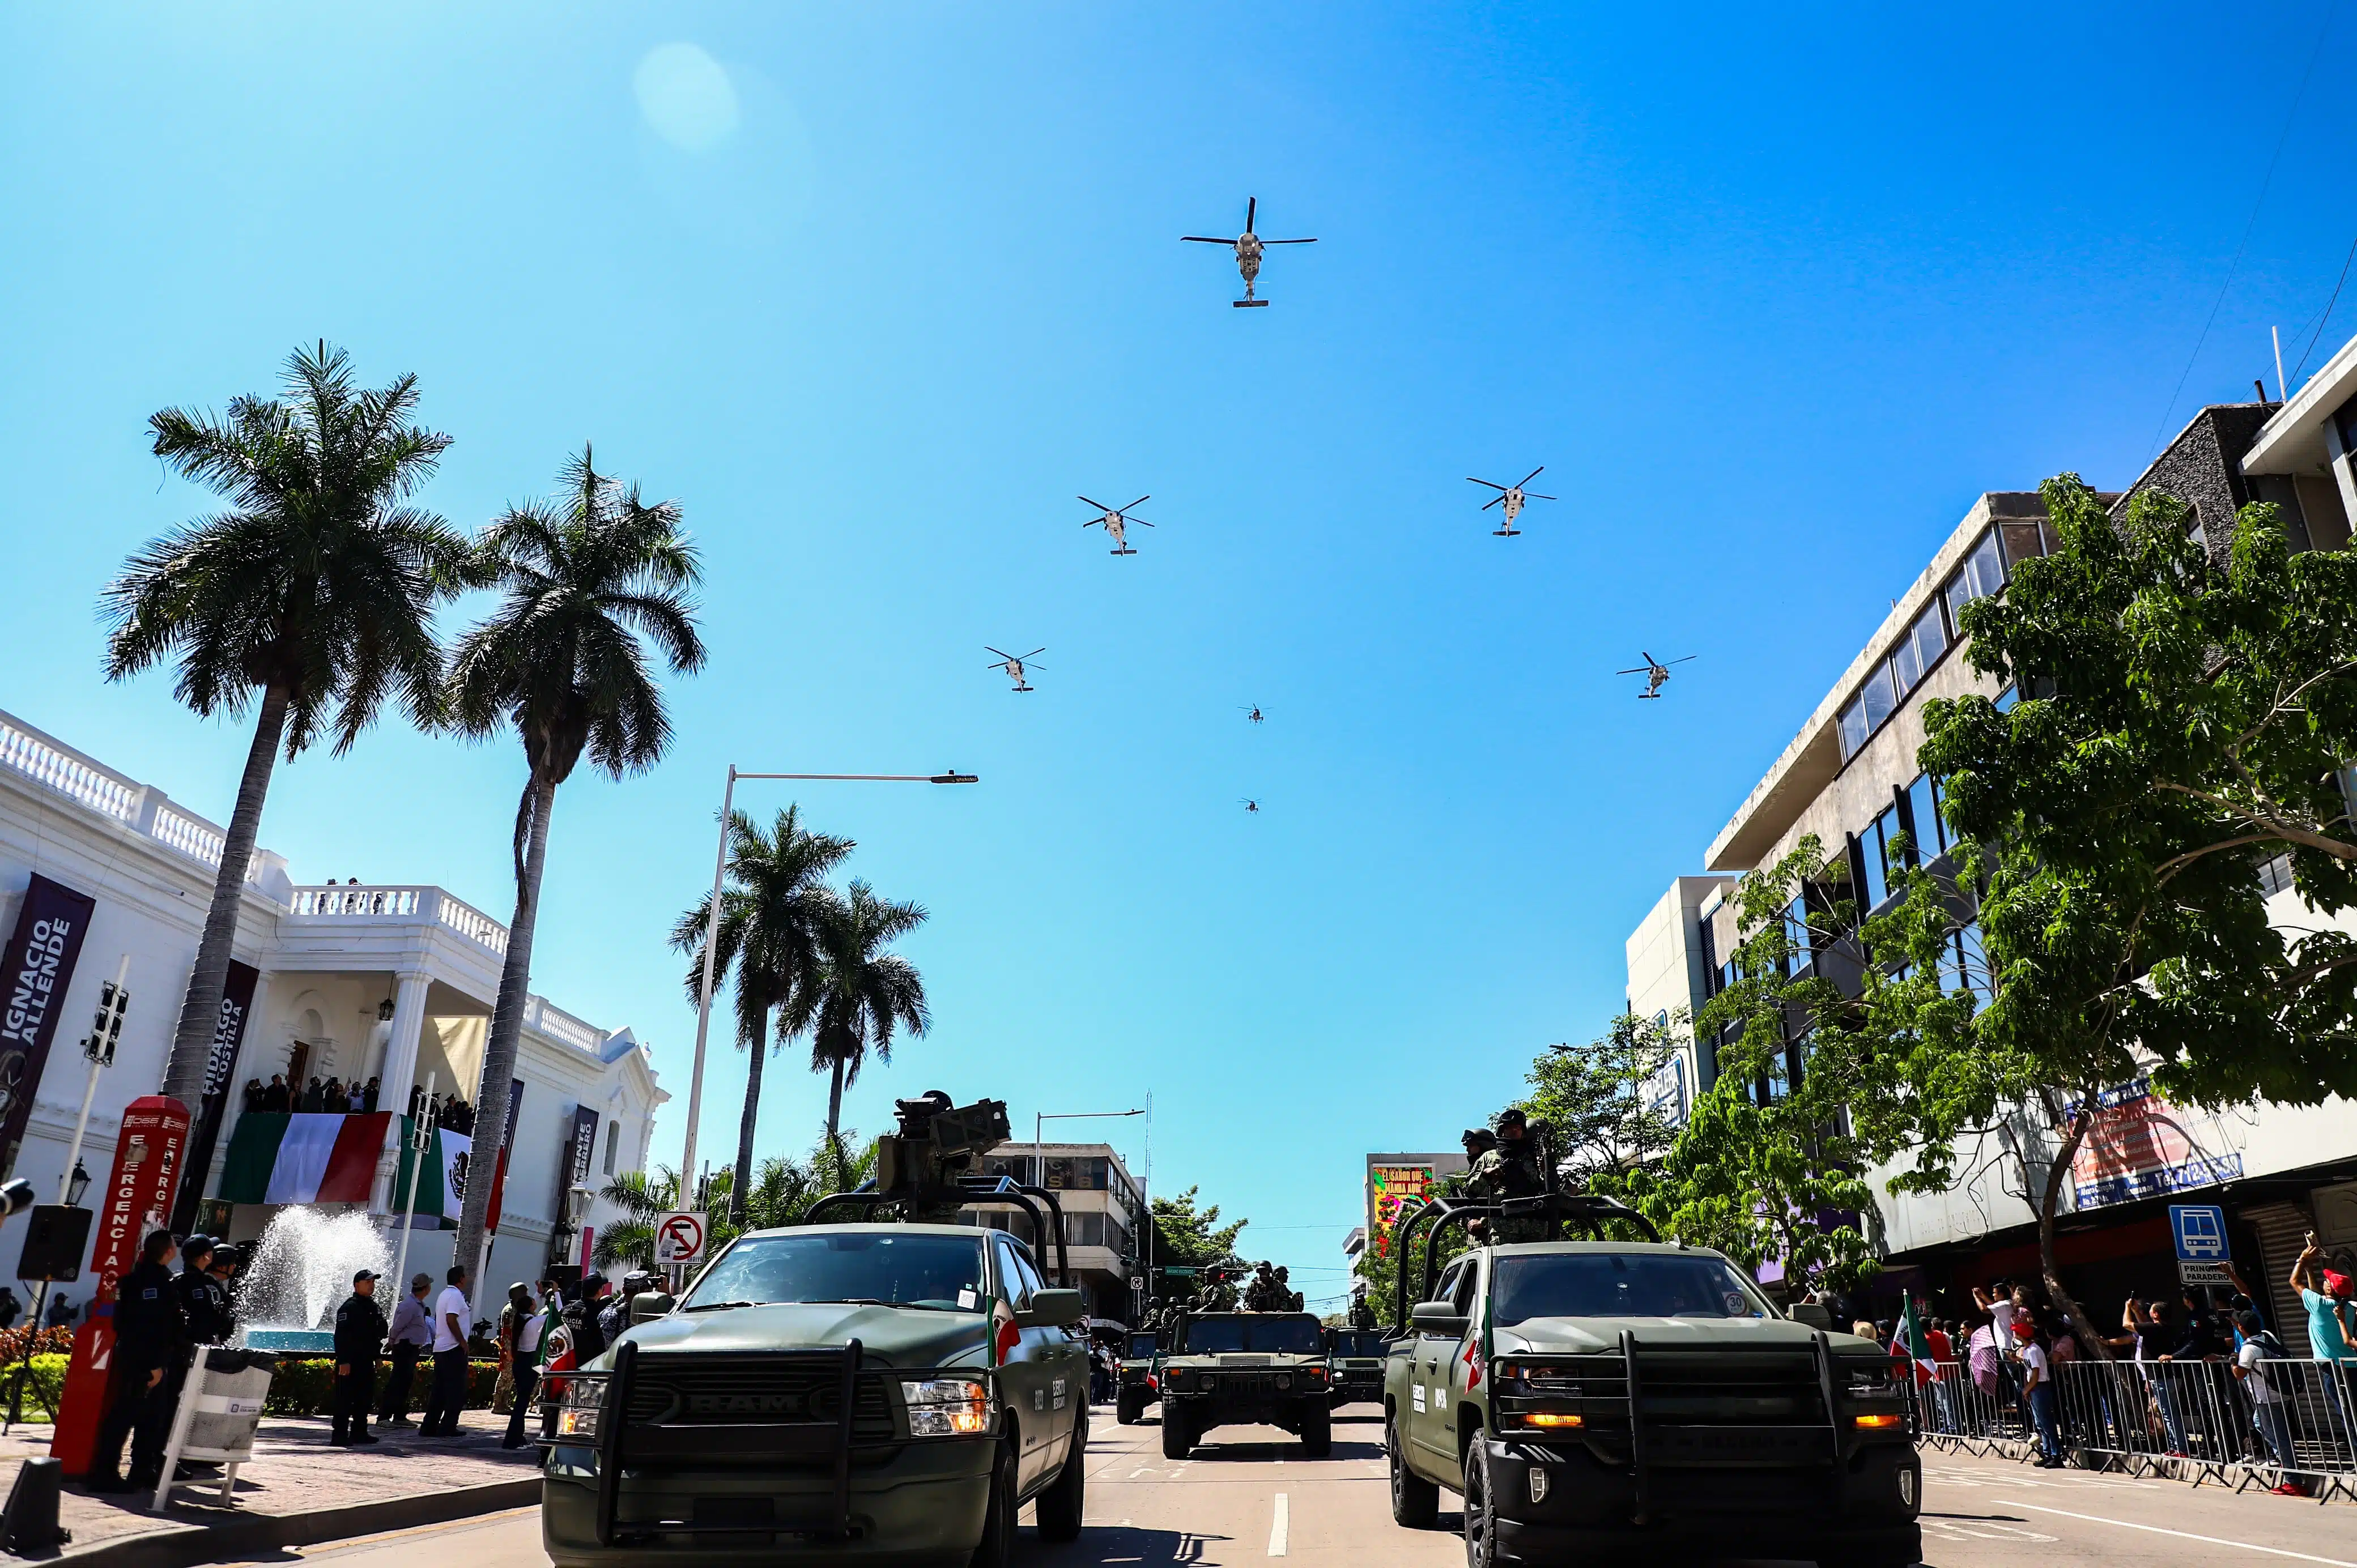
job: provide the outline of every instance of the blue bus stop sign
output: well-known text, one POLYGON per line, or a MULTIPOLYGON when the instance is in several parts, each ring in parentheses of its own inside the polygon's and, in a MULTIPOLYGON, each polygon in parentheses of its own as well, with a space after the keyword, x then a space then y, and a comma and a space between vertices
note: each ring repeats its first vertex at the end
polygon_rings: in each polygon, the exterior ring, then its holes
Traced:
MULTIPOLYGON (((2216 1206, 2171 1205, 2169 1210, 2176 1256, 2181 1273, 2191 1283, 2192 1276, 2182 1264, 2221 1264, 2229 1257, 2222 1208, 2216 1206)), ((2212 1271, 2195 1271, 2206 1274, 2212 1271)))

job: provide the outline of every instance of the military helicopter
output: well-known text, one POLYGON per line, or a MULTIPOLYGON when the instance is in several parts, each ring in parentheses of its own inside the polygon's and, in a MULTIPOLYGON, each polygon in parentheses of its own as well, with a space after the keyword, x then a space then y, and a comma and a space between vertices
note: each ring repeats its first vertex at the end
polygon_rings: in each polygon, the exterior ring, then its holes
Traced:
POLYGON ((1670 677, 1672 664, 1688 661, 1699 656, 1687 656, 1671 660, 1666 663, 1655 660, 1649 651, 1642 655, 1647 662, 1641 666, 1616 671, 1620 673, 1641 673, 1647 676, 1646 689, 1639 694, 1640 700, 1657 699, 1661 694, 1661 689, 1670 677))
POLYGON ((1240 273, 1246 285, 1245 298, 1231 302, 1236 308, 1265 306, 1270 302, 1254 296, 1255 281, 1260 270, 1264 247, 1267 245, 1318 242, 1314 238, 1265 240, 1253 231, 1256 212, 1256 198, 1248 198, 1247 219, 1243 232, 1236 238, 1182 236, 1182 242, 1215 243, 1232 247, 1240 273))
POLYGON ((1138 552, 1126 544, 1125 527, 1131 523, 1150 527, 1156 526, 1144 519, 1128 515, 1131 509, 1150 499, 1150 495, 1141 497, 1122 508, 1112 508, 1083 496, 1076 497, 1091 506, 1097 508, 1102 515, 1086 522, 1082 526, 1103 526, 1113 543, 1112 554, 1133 555, 1138 552))
POLYGON ((1261 708, 1256 704, 1251 705, 1241 705, 1239 710, 1246 713, 1250 723, 1257 726, 1265 722, 1265 716, 1261 708))
POLYGON ((1256 800, 1247 798, 1239 800, 1248 813, 1258 813, 1261 808, 1256 800))
POLYGON ((1500 537, 1517 536, 1521 531, 1513 525, 1527 499, 1555 499, 1559 498, 1525 491, 1523 487, 1544 469, 1543 465, 1513 485, 1507 486, 1469 476, 1468 480, 1501 492, 1480 510, 1503 505, 1502 525, 1493 532, 1500 537))
POLYGON ((985 644, 985 650, 996 655, 998 659, 986 667, 1002 669, 1013 682, 1012 691, 1018 693, 1025 693, 1036 690, 1027 681, 1027 661, 1035 657, 1038 652, 1044 651, 1044 647, 1020 656, 1011 655, 985 644))

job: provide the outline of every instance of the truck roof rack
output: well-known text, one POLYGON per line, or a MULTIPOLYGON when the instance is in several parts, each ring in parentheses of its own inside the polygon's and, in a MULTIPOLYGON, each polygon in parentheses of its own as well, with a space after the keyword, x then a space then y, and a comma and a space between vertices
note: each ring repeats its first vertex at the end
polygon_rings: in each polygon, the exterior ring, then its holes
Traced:
POLYGON ((1072 1283, 1067 1253, 1066 1225, 1056 1194, 1043 1187, 1017 1183, 1006 1176, 963 1176, 938 1195, 880 1190, 872 1178, 851 1191, 830 1195, 813 1204, 801 1224, 824 1223, 827 1211, 837 1207, 866 1210, 888 1205, 917 1203, 935 1196, 958 1197, 961 1207, 978 1204, 1005 1204, 1024 1209, 1032 1220, 1034 1236, 1044 1240, 1052 1235, 1058 1284, 1069 1287, 1072 1283))
POLYGON ((1485 1202, 1436 1197, 1401 1220, 1393 1233, 1402 1262, 1390 1338, 1398 1339, 1407 1333, 1409 1302, 1407 1262, 1412 1258, 1412 1232, 1420 1222, 1431 1221, 1424 1237, 1422 1278, 1415 1299, 1422 1300, 1436 1278, 1438 1240, 1448 1228, 1479 1218, 1533 1218, 1578 1225, 1598 1241, 1608 1240, 1603 1225, 1609 1220, 1633 1226, 1648 1242, 1660 1242, 1659 1230, 1644 1215, 1616 1199, 1597 1194, 1546 1193, 1485 1202))

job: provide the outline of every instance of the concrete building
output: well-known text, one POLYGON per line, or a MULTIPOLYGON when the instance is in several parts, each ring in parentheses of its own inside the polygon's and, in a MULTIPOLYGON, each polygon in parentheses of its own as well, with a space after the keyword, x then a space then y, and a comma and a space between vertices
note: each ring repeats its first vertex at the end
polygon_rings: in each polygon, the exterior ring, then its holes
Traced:
POLYGON ((1709 931, 1738 881, 1732 875, 1680 875, 1626 940, 1627 1012, 1652 1023, 1676 1043, 1677 1057, 1652 1087, 1649 1098, 1666 1112, 1674 1124, 1683 1124, 1695 1092, 1716 1079, 1716 1058, 1697 1044, 1691 1025, 1714 991, 1715 965, 1708 941, 1709 931))
MULTIPOLYGON (((78 953, 55 980, 60 997, 49 1036, 21 1089, 30 1101, 8 1163, 48 1202, 59 1197, 90 1069, 78 1043, 89 1031, 102 985, 127 963, 128 1012, 113 1063, 98 1073, 81 1161, 97 1180, 106 1178, 124 1105, 158 1091, 221 849, 222 830, 65 742, 0 712, 0 932, 17 929, 29 893, 86 913, 78 953)), ((205 1195, 217 1195, 242 1111, 242 1086, 255 1078, 382 1079, 381 1107, 398 1113, 413 1083, 474 1101, 508 933, 500 923, 434 885, 297 884, 280 855, 256 851, 232 952, 253 989, 215 1060, 228 1100, 206 1172, 205 1195)), ((601 1029, 535 994, 526 1011, 516 1076, 522 1086, 489 1279, 531 1278, 551 1257, 577 1262, 589 1237, 612 1216, 601 1199, 571 1215, 567 1191, 644 1165, 656 1110, 665 1100, 645 1047, 626 1029, 601 1029)), ((396 1117, 386 1117, 380 1147, 350 1203, 394 1224, 396 1117)), ((453 1227, 439 1214, 419 1215, 410 1235, 409 1268, 439 1272, 449 1265, 453 1227)), ((258 1236, 280 1203, 210 1203, 203 1220, 239 1240, 258 1236)), ((21 954, 7 953, 12 980, 21 954)))
MULTIPOLYGON (((1959 656, 1955 613, 1975 597, 2002 592, 2014 565, 2053 543, 2036 493, 1986 494, 1971 508, 1705 852, 1706 876, 1680 877, 1629 940, 1629 998, 1639 1012, 1695 1007, 1720 988, 1738 935, 1728 889, 1739 875, 1773 865, 1810 834, 1846 864, 1847 895, 1869 910, 1889 901, 1902 832, 1923 858, 1945 854, 1937 782, 1916 768, 1925 702, 1971 692, 2003 696, 1959 656)), ((2059 1257, 2067 1280, 2091 1304, 2116 1303, 2132 1290, 2169 1289, 2176 1277, 2165 1209, 2171 1201, 2222 1202, 2244 1277, 2278 1283, 2309 1227, 2331 1242, 2357 1243, 2357 1107, 2338 1100, 2316 1108, 2254 1107, 2213 1114, 2167 1105, 2141 1080, 2113 1087, 2098 1126, 2067 1180, 2059 1257)), ((2206 407, 2115 504, 2115 516, 2137 490, 2157 486, 2193 507, 2196 534, 2222 555, 2236 508, 2256 499, 2282 508, 2295 549, 2347 547, 2357 495, 2357 342, 2351 343, 2287 403, 2206 407)), ((1939 1292, 2035 1271, 2034 1212, 2007 1163, 1973 1159, 1982 1173, 1946 1195, 1879 1198, 1878 1236, 1895 1283, 1919 1283, 1939 1292)), ((2276 921, 2314 928, 2319 918, 2290 891, 2287 868, 2260 868, 2276 921)), ((1949 983, 1969 984, 1977 972, 1977 932, 1969 925, 1956 937, 1949 983)), ((2055 1149, 2054 1130, 2024 1112, 2008 1131, 2033 1152, 2055 1149)), ((1712 1041, 1691 1051, 1698 1088, 1717 1080, 1712 1041)), ((1772 1095, 1803 1064, 1791 1059, 1748 1091, 1772 1095)))
MULTIPOLYGON (((984 1159, 983 1173, 1044 1187, 1054 1193, 1065 1217, 1072 1284, 1087 1294, 1091 1318, 1097 1326, 1123 1328, 1135 1316, 1133 1282, 1142 1281, 1141 1249, 1150 1233, 1145 1194, 1110 1144, 1023 1143, 1003 1144, 984 1159)), ((969 1209, 960 1216, 966 1222, 1010 1230, 1030 1240, 1028 1218, 1018 1209, 969 1209)), ((1043 1266, 1054 1266, 1052 1248, 1039 1255, 1043 1266)))

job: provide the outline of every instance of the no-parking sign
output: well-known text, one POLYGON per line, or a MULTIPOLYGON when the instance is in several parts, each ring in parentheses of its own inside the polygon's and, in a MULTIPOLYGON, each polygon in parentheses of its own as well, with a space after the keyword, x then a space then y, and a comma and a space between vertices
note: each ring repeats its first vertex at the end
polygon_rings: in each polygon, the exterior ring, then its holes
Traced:
POLYGON ((654 1260, 658 1267, 690 1265, 703 1262, 707 1235, 706 1215, 694 1211, 675 1211, 662 1214, 655 1228, 654 1260))

